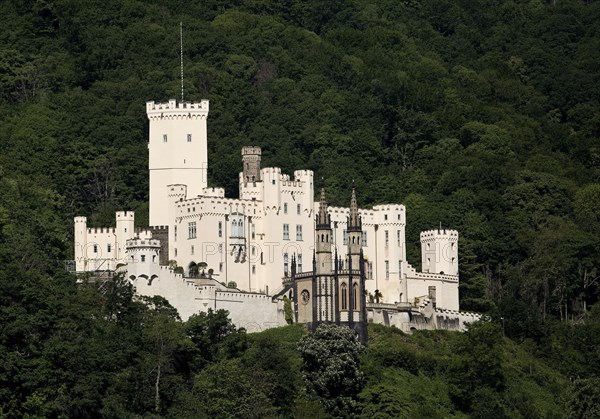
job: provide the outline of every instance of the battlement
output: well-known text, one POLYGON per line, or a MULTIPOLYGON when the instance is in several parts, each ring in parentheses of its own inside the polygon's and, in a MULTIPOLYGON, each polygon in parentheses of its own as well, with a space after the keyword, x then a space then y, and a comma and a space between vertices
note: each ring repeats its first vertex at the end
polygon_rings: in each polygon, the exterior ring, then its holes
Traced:
POLYGON ((113 227, 101 227, 99 228, 87 228, 87 233, 90 234, 99 234, 97 233, 104 234, 114 234, 115 232, 115 228, 113 227))
POLYGON ((131 248, 145 248, 149 247, 156 248, 160 248, 160 241, 155 239, 149 239, 131 238, 133 239, 128 239, 126 242, 126 246, 128 249, 131 248))
POLYGON ((407 275, 408 279, 431 280, 435 280, 449 282, 458 282, 458 276, 451 275, 445 274, 427 273, 423 272, 415 272, 414 275, 415 276, 407 275))
POLYGON ((135 215, 133 211, 118 211, 117 213, 116 211, 116 216, 117 220, 119 219, 123 219, 127 218, 129 219, 133 219, 135 215))
POLYGON ((220 198, 224 198, 225 196, 225 192, 224 188, 212 187, 208 188, 203 188, 202 191, 201 196, 210 197, 220 198))
POLYGON ((154 101, 150 101, 146 102, 146 109, 148 114, 157 112, 162 113, 166 111, 189 111, 193 110, 198 111, 202 111, 206 113, 209 111, 209 100, 202 100, 199 102, 180 102, 174 99, 170 99, 167 103, 155 103, 154 101))
POLYGON ((242 156, 251 156, 249 155, 261 156, 261 147, 257 146, 246 146, 244 147, 243 147, 241 152, 242 156))
POLYGON ((312 179, 314 176, 314 172, 311 170, 297 170, 295 171, 294 172, 294 177, 297 181, 301 181, 306 180, 303 178, 307 178, 307 177, 312 179))
POLYGON ((420 233, 420 238, 421 242, 432 242, 438 240, 458 241, 458 231, 454 230, 446 229, 434 229, 430 230, 424 231, 420 233))
POLYGON ((81 223, 83 224, 87 224, 87 217, 83 216, 76 216, 78 217, 74 217, 74 222, 77 224, 81 223))

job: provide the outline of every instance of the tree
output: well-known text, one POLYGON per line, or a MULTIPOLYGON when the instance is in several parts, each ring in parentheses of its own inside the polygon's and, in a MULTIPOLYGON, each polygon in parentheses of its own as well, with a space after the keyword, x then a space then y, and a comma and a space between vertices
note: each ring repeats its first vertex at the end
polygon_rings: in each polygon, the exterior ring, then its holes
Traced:
POLYGON ((365 385, 364 375, 360 370, 360 363, 359 356, 363 349, 354 331, 348 328, 327 324, 321 324, 314 333, 307 335, 300 340, 298 347, 303 360, 302 370, 306 386, 309 392, 318 397, 325 408, 331 415, 341 417, 349 415, 353 410, 356 404, 357 396, 365 385))

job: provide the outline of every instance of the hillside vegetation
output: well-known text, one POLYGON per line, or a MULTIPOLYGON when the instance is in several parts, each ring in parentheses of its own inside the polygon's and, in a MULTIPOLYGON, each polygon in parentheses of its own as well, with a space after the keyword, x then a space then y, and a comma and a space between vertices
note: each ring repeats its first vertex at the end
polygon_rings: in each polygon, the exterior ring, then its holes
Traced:
MULTIPOLYGON (((323 179, 332 204, 345 205, 354 178, 361 206, 397 201, 407 206, 408 260, 418 267, 418 231, 442 225, 460 230, 461 308, 486 313, 506 335, 494 337, 503 378, 487 383, 459 360, 479 357, 459 341, 470 338, 485 345, 482 335, 422 334, 410 337, 379 331, 401 358, 417 357, 417 364, 388 364, 368 360, 378 341, 364 353, 368 385, 360 396, 366 410, 390 400, 390 416, 458 415, 491 409, 525 417, 562 415, 569 406, 568 389, 578 392, 574 400, 590 401, 600 373, 598 310, 600 243, 600 7, 599 1, 543 0, 313 0, 304 2, 260 0, 181 2, 163 0, 133 1, 20 0, 0 3, 0 387, 0 415, 78 416, 92 407, 117 416, 171 411, 169 403, 157 407, 133 389, 151 387, 158 374, 154 357, 174 368, 172 389, 190 385, 200 371, 210 371, 210 363, 192 368, 180 362, 178 345, 190 345, 185 331, 173 339, 173 352, 140 351, 165 320, 186 328, 159 302, 139 305, 120 291, 113 297, 77 286, 63 268, 72 255, 72 216, 85 214, 94 226, 112 225, 115 210, 135 210, 140 225, 147 224, 148 194, 146 101, 179 98, 179 23, 184 26, 185 100, 209 99, 209 182, 235 197, 242 145, 262 146, 264 166, 281 166, 286 173, 305 167, 323 179), (423 406, 438 406, 432 411, 417 411, 416 388, 423 406), (92 379, 79 370, 85 367, 97 374, 92 379), (450 346, 460 352, 443 355, 450 346)), ((247 375, 237 353, 226 363, 230 376, 247 375)), ((292 394, 300 394, 303 385, 290 375, 292 394)), ((252 380, 230 392, 255 391, 252 380)), ((266 400, 260 406, 275 406, 262 416, 279 411, 280 405, 266 400)), ((303 409, 319 408, 305 397, 303 409)), ((175 395, 161 393, 159 400, 174 400, 175 395)), ((212 385, 208 375, 202 385, 212 385)))

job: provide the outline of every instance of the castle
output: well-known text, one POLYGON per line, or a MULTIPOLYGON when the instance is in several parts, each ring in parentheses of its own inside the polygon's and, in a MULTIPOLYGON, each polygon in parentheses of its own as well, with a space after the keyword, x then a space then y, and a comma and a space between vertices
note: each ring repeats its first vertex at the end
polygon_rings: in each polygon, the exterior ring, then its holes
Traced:
POLYGON ((458 231, 442 229, 421 232, 422 267, 420 273, 407 262, 405 244, 406 210, 401 204, 377 205, 370 209, 358 209, 354 192, 348 209, 326 205, 323 190, 320 202, 314 201, 314 173, 309 170, 295 170, 293 178, 274 167, 261 167, 261 148, 245 146, 242 150, 242 170, 239 175, 239 199, 225 198, 224 188, 208 188, 207 119, 210 105, 206 99, 196 103, 171 101, 164 103, 147 102, 146 107, 149 124, 149 202, 150 228, 135 229, 133 212, 117 212, 115 228, 89 228, 85 217, 75 217, 75 263, 77 272, 125 272, 140 295, 162 295, 176 308, 184 319, 199 311, 223 308, 228 310, 234 323, 253 332, 286 323, 284 296, 294 301, 294 320, 306 323, 347 319, 360 304, 364 304, 362 319, 396 326, 406 331, 417 328, 443 328, 461 330, 466 323, 479 319, 477 314, 459 312, 458 231), (310 277, 316 283, 317 274, 336 278, 336 297, 310 293, 311 315, 298 304, 302 286, 310 277), (355 297, 355 305, 343 304, 340 276, 346 275, 345 289, 355 297), (365 281, 352 283, 353 270, 355 279, 361 277, 365 281), (317 239, 327 237, 326 245, 317 239), (354 293, 354 284, 361 289, 354 293))

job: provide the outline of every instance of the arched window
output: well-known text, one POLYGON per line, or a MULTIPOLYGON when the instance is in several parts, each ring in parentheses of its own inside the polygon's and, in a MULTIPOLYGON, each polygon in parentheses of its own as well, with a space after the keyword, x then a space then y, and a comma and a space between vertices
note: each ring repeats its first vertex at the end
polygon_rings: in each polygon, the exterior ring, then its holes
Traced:
POLYGON ((359 295, 358 284, 356 283, 354 283, 353 288, 353 308, 355 311, 359 311, 359 295))
POLYGON ((324 236, 322 233, 321 238, 321 242, 324 242, 324 236))
POLYGON ((348 301, 347 296, 347 285, 344 283, 342 283, 341 286, 341 308, 342 310, 346 310, 348 309, 347 305, 348 301))

